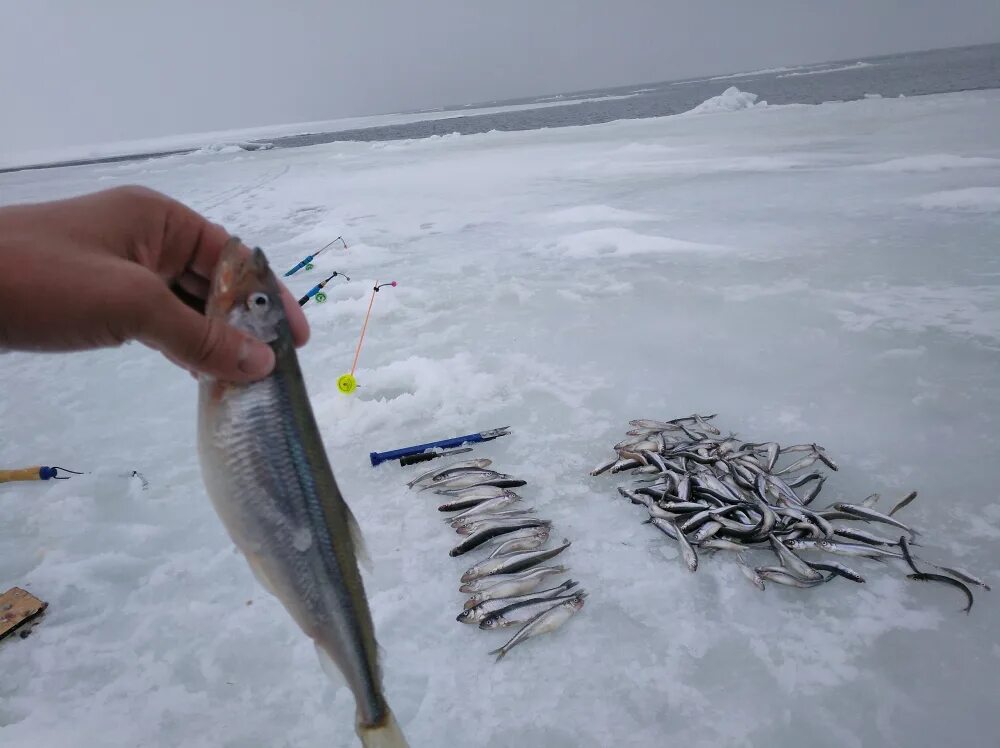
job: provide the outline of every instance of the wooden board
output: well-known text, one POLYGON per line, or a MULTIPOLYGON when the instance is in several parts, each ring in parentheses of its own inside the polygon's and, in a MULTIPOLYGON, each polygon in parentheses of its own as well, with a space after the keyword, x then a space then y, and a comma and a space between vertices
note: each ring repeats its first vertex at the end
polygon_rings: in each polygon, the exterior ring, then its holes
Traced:
POLYGON ((21 588, 14 587, 0 595, 0 639, 4 638, 42 613, 48 605, 21 588))

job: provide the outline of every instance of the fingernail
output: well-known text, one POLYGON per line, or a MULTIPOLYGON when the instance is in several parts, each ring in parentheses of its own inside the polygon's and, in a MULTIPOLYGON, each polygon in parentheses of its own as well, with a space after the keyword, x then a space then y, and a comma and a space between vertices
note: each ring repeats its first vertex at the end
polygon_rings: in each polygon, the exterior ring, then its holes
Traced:
POLYGON ((270 347, 257 341, 245 340, 241 346, 239 360, 239 367, 241 371, 252 377, 263 377, 270 373, 274 365, 274 354, 270 347))

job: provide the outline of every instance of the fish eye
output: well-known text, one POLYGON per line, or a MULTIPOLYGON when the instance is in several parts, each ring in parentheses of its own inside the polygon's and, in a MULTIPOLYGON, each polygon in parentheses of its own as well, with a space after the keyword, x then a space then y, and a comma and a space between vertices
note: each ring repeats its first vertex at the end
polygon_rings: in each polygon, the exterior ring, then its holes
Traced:
POLYGON ((267 294, 260 292, 256 292, 249 295, 247 299, 247 308, 254 310, 266 311, 270 305, 270 299, 267 294))

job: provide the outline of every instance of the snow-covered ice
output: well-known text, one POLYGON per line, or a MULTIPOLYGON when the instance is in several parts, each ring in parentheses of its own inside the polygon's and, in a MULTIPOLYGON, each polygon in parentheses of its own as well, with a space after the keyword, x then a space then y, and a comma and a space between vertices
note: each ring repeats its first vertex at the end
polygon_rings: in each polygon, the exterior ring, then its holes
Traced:
POLYGON ((731 86, 722 93, 703 102, 687 112, 685 114, 701 114, 736 111, 743 109, 766 106, 766 102, 757 102, 758 96, 752 93, 740 91, 736 86, 731 86))
MULTIPOLYGON (((899 573, 866 566, 866 585, 837 581, 816 590, 754 589, 725 556, 705 558, 697 576, 684 571, 673 548, 616 495, 613 478, 587 476, 633 419, 718 411, 720 423, 751 439, 817 440, 842 464, 823 495, 856 499, 879 490, 888 504, 914 487, 921 495, 903 514, 923 532, 924 552, 1000 581, 998 422, 1000 398, 1000 163, 1000 91, 805 106, 755 107, 709 117, 680 116, 565 128, 384 143, 337 143, 298 149, 209 154, 1 175, 0 202, 41 200, 135 181, 172 193, 266 250, 280 271, 341 233, 351 248, 324 253, 315 270, 290 279, 297 292, 336 268, 353 278, 307 309, 314 336, 300 356, 337 477, 360 520, 375 565, 366 578, 384 658, 388 696, 413 746, 802 746, 989 745, 1000 732, 999 591, 978 593, 969 617, 955 589, 910 583, 899 573), (485 654, 505 637, 457 624, 459 575, 471 562, 446 555, 454 539, 427 496, 404 489, 417 468, 369 467, 367 453, 507 424, 514 434, 475 450, 530 482, 522 493, 574 544, 562 557, 590 593, 585 609, 561 631, 518 648, 498 666, 485 654), (358 369, 359 391, 348 399, 334 385, 349 365, 374 280, 400 282, 379 295, 358 369)), ((194 447, 195 383, 152 352, 133 344, 117 350, 66 355, 0 355, 0 442, 4 467, 43 463, 96 471, 65 482, 0 486, 0 590, 18 583, 51 604, 33 636, 0 646, 0 745, 207 747, 353 745, 353 699, 321 672, 311 647, 234 551, 203 492, 194 447), (133 468, 148 476, 148 492, 117 474, 133 468)))
POLYGON ((0 143, 0 168, 9 168, 27 165, 102 158, 133 154, 143 154, 191 149, 204 150, 217 150, 222 146, 238 145, 242 150, 261 149, 260 144, 250 142, 262 139, 360 129, 501 113, 627 99, 639 94, 632 94, 577 98, 548 102, 540 101, 492 106, 470 105, 466 108, 344 117, 328 120, 270 125, 214 131, 206 133, 190 133, 139 139, 102 144, 77 144, 54 148, 19 151, 10 148, 10 144, 0 143))
POLYGON ((831 73, 855 70, 872 67, 873 63, 863 61, 859 61, 852 64, 811 70, 797 70, 779 75, 779 78, 797 77, 826 74, 831 73))

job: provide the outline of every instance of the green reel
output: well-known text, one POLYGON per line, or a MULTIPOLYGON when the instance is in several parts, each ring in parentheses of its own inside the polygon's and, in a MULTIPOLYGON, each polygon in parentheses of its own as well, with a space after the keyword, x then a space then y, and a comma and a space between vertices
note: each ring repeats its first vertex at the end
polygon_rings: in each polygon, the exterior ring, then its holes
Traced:
POLYGON ((327 295, 323 292, 319 292, 315 295, 314 299, 316 303, 324 303, 327 299, 327 295))

